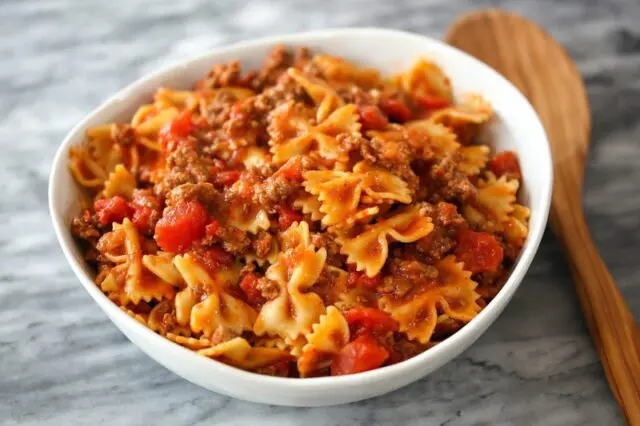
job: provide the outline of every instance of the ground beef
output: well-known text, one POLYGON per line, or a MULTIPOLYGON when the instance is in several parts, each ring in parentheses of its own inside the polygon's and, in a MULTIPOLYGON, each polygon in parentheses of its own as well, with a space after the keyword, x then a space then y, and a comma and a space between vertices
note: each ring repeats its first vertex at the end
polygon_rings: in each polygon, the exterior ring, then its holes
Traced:
MULTIPOLYGON (((253 198, 253 203, 263 206, 271 212, 276 206, 284 202, 301 187, 301 182, 286 176, 282 173, 275 173, 254 187, 253 198)), ((313 161, 309 158, 305 156, 291 158, 282 168, 286 170, 291 167, 295 167, 299 169, 301 173, 313 167, 313 161)))
POLYGON ((450 203, 444 202, 439 202, 436 204, 422 203, 421 208, 421 213, 431 218, 434 225, 434 230, 429 234, 416 242, 415 247, 416 251, 427 258, 426 260, 435 261, 440 260, 456 246, 455 236, 459 230, 467 227, 466 221, 458 212, 456 206, 450 203))
POLYGON ((273 175, 267 179, 257 187, 254 193, 254 203, 266 206, 274 206, 280 204, 296 191, 300 184, 297 182, 292 181, 281 175, 273 175))
POLYGON ((435 228, 431 233, 416 242, 415 247, 417 251, 427 257, 431 261, 436 261, 441 259, 456 246, 456 242, 453 238, 449 237, 447 231, 443 228, 435 228))
MULTIPOLYGON (((223 124, 230 118, 233 105, 237 102, 237 98, 232 94, 225 92, 221 92, 208 99, 203 104, 202 110, 201 112, 207 123, 210 128, 215 129, 222 128, 223 124)), ((209 142, 212 138, 195 134, 200 139, 204 139, 209 142)))
POLYGON ((229 118, 223 125, 223 129, 226 136, 238 146, 251 146, 259 144, 265 144, 268 140, 266 116, 256 107, 256 97, 252 97, 237 103, 232 107, 229 118))
POLYGON ((360 148, 360 152, 363 158, 373 164, 386 169, 404 180, 407 184, 412 194, 416 193, 419 183, 419 179, 411 168, 411 163, 414 157, 413 152, 408 143, 404 140, 383 140, 374 136, 371 140, 361 144, 360 148))
POLYGON ((389 261, 387 268, 388 272, 383 281, 381 292, 392 295, 395 298, 401 298, 407 295, 421 284, 436 280, 439 274, 437 269, 433 266, 414 260, 406 260, 394 258, 389 261))
POLYGON ((475 193, 475 188, 466 175, 456 170, 460 159, 458 153, 452 153, 437 161, 431 168, 429 174, 429 187, 431 190, 431 196, 430 201, 434 202, 439 200, 456 201, 462 202, 472 197, 475 193))
POLYGON ((514 243, 510 241, 502 241, 502 246, 504 253, 504 258, 510 262, 515 262, 515 261, 520 253, 522 246, 519 244, 514 243))
POLYGON ((245 253, 251 245, 251 241, 246 232, 232 226, 219 226, 215 235, 222 244, 223 249, 227 252, 235 256, 239 256, 245 253))
POLYGON ((189 144, 179 144, 175 151, 168 155, 166 166, 167 170, 162 179, 154 188, 154 192, 159 196, 163 196, 177 186, 187 183, 193 184, 206 182, 210 179, 209 166, 204 162, 204 158, 198 155, 197 150, 189 144))
POLYGON ((486 272, 475 274, 472 277, 478 284, 476 291, 484 300, 489 301, 493 299, 504 285, 509 276, 508 270, 507 270, 501 265, 497 272, 486 272))
POLYGON ((182 200, 186 201, 195 200, 202 204, 212 216, 219 217, 225 214, 226 210, 226 204, 223 195, 210 183, 205 182, 195 183, 186 183, 172 189, 166 196, 166 202, 167 206, 171 206, 182 200))
POLYGON ((344 290, 336 286, 338 279, 338 272, 332 271, 325 267, 313 285, 310 290, 320 296, 326 306, 332 305, 340 300, 340 295, 344 290))
POLYGON ((241 79, 241 70, 239 61, 232 61, 227 64, 217 64, 213 66, 206 77, 198 83, 198 87, 204 89, 211 89, 232 86, 240 86, 242 82, 241 79))
POLYGON ((261 293, 262 297, 266 299, 267 301, 275 299, 279 294, 279 287, 278 283, 265 277, 260 277, 257 282, 256 287, 261 293))
POLYGON ((270 252, 274 239, 272 235, 265 231, 261 231, 257 236, 252 242, 252 247, 256 254, 260 258, 265 258, 270 252))
POLYGON ((458 213, 456 205, 446 202, 439 202, 435 205, 428 203, 421 203, 420 212, 424 215, 431 217, 433 222, 436 227, 448 227, 459 228, 465 226, 465 219, 458 213))
POLYGON ((96 247, 98 251, 102 254, 126 254, 124 249, 126 236, 124 232, 111 231, 102 235, 97 242, 96 247))
POLYGON ((317 249, 324 248, 327 252, 326 264, 333 266, 340 267, 343 265, 343 259, 341 254, 340 256, 340 246, 334 239, 334 235, 323 231, 322 233, 315 233, 311 234, 311 242, 317 249))
POLYGON ((259 90, 276 84, 287 69, 293 67, 303 70, 310 64, 311 57, 308 49, 302 47, 296 48, 293 54, 289 51, 285 45, 275 45, 272 49, 265 61, 262 68, 253 80, 252 86, 259 90))
POLYGON ((135 132, 132 127, 128 124, 122 124, 113 124, 111 127, 111 137, 114 142, 122 146, 129 146, 135 143, 136 138, 135 136, 135 132))
POLYGON ((71 233, 76 238, 88 242, 91 246, 95 246, 102 233, 98 227, 98 223, 88 209, 85 209, 81 215, 73 218, 71 224, 71 233))

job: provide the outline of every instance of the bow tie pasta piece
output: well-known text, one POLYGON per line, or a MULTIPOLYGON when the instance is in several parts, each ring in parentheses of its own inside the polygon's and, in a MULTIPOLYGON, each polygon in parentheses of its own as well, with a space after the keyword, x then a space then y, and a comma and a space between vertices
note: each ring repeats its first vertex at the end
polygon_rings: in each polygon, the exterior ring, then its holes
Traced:
POLYGON ((325 170, 305 172, 304 176, 305 180, 304 185, 307 192, 318 196, 318 200, 321 204, 319 211, 325 215, 322 219, 322 226, 329 226, 335 225, 343 227, 349 226, 358 221, 371 217, 379 212, 378 208, 359 209, 363 191, 369 196, 368 200, 373 203, 391 202, 396 201, 404 203, 411 203, 411 195, 407 184, 401 179, 387 171, 370 166, 363 162, 359 162, 354 168, 354 172, 346 172, 325 170))
POLYGON ((166 282, 176 287, 184 287, 184 282, 182 277, 176 268, 173 262, 175 256, 171 253, 164 252, 160 252, 155 255, 144 255, 142 259, 143 265, 151 272, 166 282))
MULTIPOLYGON (((159 133, 162 128, 173 120, 179 116, 179 109, 172 107, 170 108, 156 110, 156 114, 148 114, 138 123, 133 125, 136 133, 142 136, 155 137, 159 133)), ((136 121, 132 121, 133 124, 136 121)))
POLYGON ((222 343, 210 348, 199 350, 199 354, 238 368, 251 371, 286 361, 290 361, 292 358, 290 354, 279 349, 262 347, 253 347, 243 338, 237 337, 226 342, 222 343))
POLYGON ((165 336, 170 333, 186 337, 190 337, 192 333, 191 329, 187 326, 183 326, 175 321, 175 309, 172 303, 167 300, 163 300, 151 309, 151 311, 148 316, 147 325, 150 329, 161 335, 165 336))
POLYGON ((468 94, 461 104, 437 110, 433 115, 429 117, 429 121, 446 125, 446 126, 455 128, 461 125, 470 124, 481 124, 490 120, 494 113, 490 103, 484 99, 481 95, 475 94, 468 94))
POLYGON ((283 338, 276 336, 265 336, 257 339, 254 346, 259 347, 276 348, 286 352, 297 358, 301 356, 303 347, 308 343, 304 335, 300 335, 295 339, 283 338))
POLYGON ((458 141, 455 133, 448 126, 434 122, 429 118, 424 120, 418 120, 407 123, 408 128, 421 133, 429 143, 431 149, 435 154, 437 158, 443 158, 456 152, 460 154, 461 160, 458 169, 468 176, 473 176, 478 174, 487 164, 490 151, 489 147, 482 145, 467 146, 462 147, 458 141))
POLYGON ((400 331, 405 332, 409 339, 418 341, 423 344, 429 343, 436 327, 438 316, 438 307, 449 317, 459 321, 468 322, 476 316, 480 309, 476 301, 480 296, 475 290, 477 283, 471 280, 471 273, 464 270, 462 263, 456 263, 454 256, 449 256, 436 264, 439 276, 435 282, 416 283, 417 288, 408 294, 397 299, 389 295, 382 296, 379 301, 380 308, 388 313, 398 322, 400 331))
POLYGON ((70 165, 70 170, 77 181, 83 186, 94 189, 99 189, 108 178, 110 173, 115 169, 117 165, 124 163, 127 150, 111 137, 113 125, 105 125, 94 128, 87 131, 87 142, 85 146, 71 148, 69 153, 70 165))
POLYGON ((130 301, 128 295, 124 291, 124 287, 126 278, 126 274, 128 266, 126 263, 121 263, 109 268, 104 268, 96 277, 95 281, 100 288, 107 296, 111 300, 120 306, 127 306, 130 301))
POLYGON ((346 105, 341 107, 333 112, 316 126, 312 126, 307 119, 301 116, 300 108, 295 108, 294 104, 287 104, 279 109, 277 113, 273 115, 270 126, 271 132, 270 144, 273 155, 273 160, 279 164, 297 155, 305 154, 315 149, 322 159, 345 162, 348 158, 337 138, 339 134, 359 135, 360 126, 356 105, 346 105), (279 124, 288 118, 287 124, 279 124), (292 136, 287 138, 287 134, 292 136))
POLYGON ((118 195, 122 196, 125 198, 130 199, 136 186, 136 181, 135 176, 126 169, 122 164, 118 164, 108 177, 104 184, 104 189, 102 193, 102 197, 109 198, 118 195))
POLYGON ((281 235, 281 239, 283 254, 301 247, 305 248, 311 246, 311 235, 309 231, 309 225, 303 221, 299 223, 294 223, 286 230, 281 235))
POLYGON ((407 183, 395 175, 383 169, 375 167, 364 161, 361 161, 354 166, 353 173, 361 178, 361 185, 365 193, 371 197, 376 202, 385 202, 389 200, 407 204, 412 201, 411 192, 408 187, 407 183))
POLYGON ((302 377, 306 377, 312 372, 321 368, 329 367, 334 357, 350 341, 350 332, 348 323, 340 311, 335 306, 329 306, 325 315, 321 316, 318 323, 314 324, 311 332, 306 335, 308 343, 303 347, 302 354, 298 359, 298 369, 302 377))
MULTIPOLYGON (((486 172, 486 178, 478 182, 478 187, 475 198, 475 202, 482 213, 487 212, 491 219, 499 223, 503 222, 513 213, 516 200, 516 195, 519 188, 519 181, 515 179, 509 179, 506 174, 497 179, 492 172, 486 172)), ((476 210, 472 205, 465 205, 463 208, 463 214, 467 220, 474 221, 474 216, 478 215, 472 210, 476 210)))
POLYGON ((375 224, 367 226, 363 232, 353 237, 340 236, 336 239, 341 246, 341 253, 347 256, 347 263, 355 264, 358 271, 366 271, 367 276, 372 277, 378 274, 387 260, 389 240, 407 243, 414 242, 430 233, 434 227, 430 218, 422 215, 419 206, 409 206, 400 210, 393 216, 385 220, 381 220, 375 224))
POLYGON ((148 320, 149 315, 147 314, 138 313, 124 307, 125 306, 120 306, 121 310, 125 312, 128 315, 140 323, 146 326, 147 326, 148 320))
POLYGON ((349 158, 343 158, 346 154, 341 153, 342 149, 340 144, 337 139, 339 134, 360 135, 361 125, 359 121, 359 114, 355 105, 350 104, 339 108, 333 112, 323 121, 317 126, 312 129, 312 134, 318 145, 319 155, 326 159, 346 161, 349 158))
POLYGON ((459 141, 465 144, 470 143, 477 134, 481 125, 489 121, 494 115, 492 107, 482 96, 475 94, 467 95, 463 103, 452 106, 435 111, 429 118, 431 122, 442 124, 452 129, 456 134, 459 141))
POLYGON ((312 221, 320 221, 324 216, 322 212, 320 211, 321 203, 316 196, 307 192, 303 192, 294 200, 292 205, 295 210, 299 210, 304 214, 309 216, 312 221))
POLYGON ((278 107, 269 114, 269 124, 267 130, 270 138, 269 143, 273 157, 273 161, 277 163, 282 163, 295 156, 307 153, 311 148, 313 140, 310 130, 312 126, 310 122, 312 119, 311 112, 299 103, 289 102, 278 107))
POLYGON ((321 72, 326 79, 338 83, 352 83, 367 88, 377 87, 380 83, 380 74, 378 70, 365 68, 361 68, 357 67, 348 61, 342 58, 326 55, 317 55, 313 57, 313 63, 321 72))
POLYGON ((279 247, 276 239, 274 238, 271 243, 270 249, 266 256, 262 258, 257 255, 254 251, 250 251, 243 255, 246 265, 247 265, 253 262, 260 266, 264 266, 266 263, 271 264, 275 263, 279 255, 279 247))
POLYGON ((530 214, 530 209, 524 206, 515 203, 513 213, 503 223, 505 238, 515 246, 518 247, 522 247, 528 234, 528 221, 530 214))
POLYGON ((490 151, 489 147, 484 145, 475 145, 473 146, 467 146, 460 148, 459 152, 460 152, 462 159, 457 168, 467 176, 473 176, 478 175, 487 164, 490 151))
POLYGON ((118 300, 122 306, 130 302, 137 305, 141 300, 148 302, 152 300, 172 299, 175 293, 173 286, 159 277, 143 268, 142 259, 142 251, 138 232, 129 219, 125 218, 122 224, 114 223, 112 232, 104 235, 98 245, 99 250, 116 265, 102 271, 96 279, 99 284, 112 300, 118 300))
POLYGON ((175 90, 164 88, 159 88, 154 95, 153 100, 154 100, 153 104, 158 110, 176 108, 180 110, 195 110, 198 106, 200 99, 199 92, 175 90))
POLYGON ((237 271, 219 271, 213 276, 190 254, 174 257, 174 264, 188 286, 176 296, 177 316, 178 322, 182 324, 186 323, 186 317, 189 317, 189 323, 192 330, 197 333, 202 332, 205 337, 211 337, 219 327, 238 335, 247 330, 251 330, 257 314, 249 305, 226 292, 227 288, 237 281, 237 271))
POLYGON ((304 174, 305 181, 304 184, 306 191, 318 197, 318 200, 321 204, 319 211, 324 214, 321 222, 324 227, 339 224, 345 221, 356 214, 362 193, 361 178, 349 172, 344 172, 324 170, 322 171, 309 171, 304 174))
POLYGON ((170 340, 180 345, 188 348, 192 350, 199 350, 211 347, 213 343, 210 339, 204 338, 197 338, 186 336, 181 335, 173 333, 167 333, 165 337, 170 340))
POLYGON ((436 156, 438 158, 442 158, 452 153, 457 152, 461 145, 458 143, 456 134, 448 127, 425 119, 426 120, 417 120, 406 123, 406 126, 414 131, 422 132, 436 156))
POLYGON ((289 76, 295 80, 306 92, 313 101, 317 108, 316 117, 316 122, 322 122, 334 111, 338 108, 344 105, 344 102, 335 89, 320 79, 306 75, 294 68, 290 68, 287 72, 289 76))
POLYGON ((243 205, 234 203, 231 207, 228 220, 228 224, 248 233, 256 234, 261 230, 267 230, 270 226, 270 221, 266 212, 258 207, 251 205, 245 212, 245 206, 243 205))
POLYGON ((313 245, 309 245, 308 225, 304 222, 294 224, 283 234, 283 248, 287 248, 280 256, 277 262, 269 267, 265 275, 269 279, 276 282, 279 287, 279 293, 276 298, 265 303, 259 313, 253 330, 256 335, 275 335, 285 338, 295 339, 311 329, 311 325, 324 313, 324 305, 321 298, 317 294, 304 291, 312 286, 321 274, 326 257, 326 250, 322 248, 316 251, 313 245), (296 241, 300 243, 292 248, 291 243, 296 241))
POLYGON ((403 73, 393 77, 391 81, 394 86, 415 97, 436 97, 448 101, 450 104, 453 98, 451 83, 449 79, 438 65, 423 58, 420 58, 409 71, 403 73))

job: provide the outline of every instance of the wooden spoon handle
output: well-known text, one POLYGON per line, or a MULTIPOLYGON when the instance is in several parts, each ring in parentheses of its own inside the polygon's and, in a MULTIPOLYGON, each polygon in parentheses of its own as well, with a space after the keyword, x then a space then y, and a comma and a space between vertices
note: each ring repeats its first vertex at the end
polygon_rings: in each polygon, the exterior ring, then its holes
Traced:
POLYGON ((632 315, 610 273, 594 245, 582 214, 578 217, 574 211, 570 214, 552 214, 552 221, 557 235, 565 247, 577 291, 588 326, 597 348, 612 390, 630 425, 640 425, 640 337, 632 315))

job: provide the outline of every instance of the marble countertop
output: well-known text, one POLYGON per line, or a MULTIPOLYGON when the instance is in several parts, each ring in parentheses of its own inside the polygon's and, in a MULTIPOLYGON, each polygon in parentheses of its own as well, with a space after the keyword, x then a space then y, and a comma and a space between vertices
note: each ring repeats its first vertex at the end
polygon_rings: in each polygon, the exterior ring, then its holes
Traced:
POLYGON ((233 1, 180 0, 144 1, 3 0, 0 6, 0 195, 0 424, 77 424, 170 425, 195 424, 279 425, 424 424, 457 425, 610 425, 623 423, 586 330, 567 267, 557 240, 548 231, 523 285, 503 314, 480 340, 456 360, 430 376, 394 393, 359 403, 328 408, 298 409, 250 404, 211 393, 181 379, 144 355, 117 330, 81 287, 64 260, 53 233, 47 209, 47 180, 53 152, 70 128, 111 93, 168 61, 241 39, 336 26, 387 26, 440 37, 453 17, 472 8, 495 5, 510 8, 538 21, 566 45, 584 75, 593 109, 594 129, 585 188, 585 212, 597 243, 636 318, 640 318, 640 190, 640 122, 637 115, 640 110, 640 4, 635 0, 438 0, 364 1, 323 0, 233 1))

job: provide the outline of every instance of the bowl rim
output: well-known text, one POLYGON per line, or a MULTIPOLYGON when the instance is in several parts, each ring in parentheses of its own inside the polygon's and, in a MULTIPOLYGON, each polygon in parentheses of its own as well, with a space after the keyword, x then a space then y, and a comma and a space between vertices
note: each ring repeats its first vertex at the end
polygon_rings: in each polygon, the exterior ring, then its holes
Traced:
POLYGON ((117 317, 126 327, 152 341, 155 347, 160 348, 171 357, 182 354, 192 356, 192 362, 214 370, 218 370, 255 383, 282 389, 306 391, 326 389, 326 385, 351 387, 402 376, 415 371, 417 367, 442 357, 448 358, 442 365, 457 357, 446 355, 466 340, 471 344, 484 333, 483 325, 495 312, 495 321, 519 286, 537 251, 546 227, 549 212, 553 182, 552 158, 546 133, 535 111, 529 102, 512 83, 486 64, 458 49, 432 37, 405 31, 374 27, 345 27, 339 28, 299 32, 276 36, 260 37, 210 49, 204 52, 177 60, 150 73, 146 73, 111 96, 90 112, 69 131, 56 151, 50 171, 48 190, 48 206, 56 237, 71 268, 85 289, 110 318, 117 317), (263 46, 267 47, 277 43, 297 43, 312 39, 330 38, 337 36, 364 35, 373 33, 430 43, 437 56, 438 50, 464 57, 484 72, 491 74, 529 109, 535 119, 534 125, 544 137, 539 143, 541 162, 546 166, 537 171, 544 174, 541 181, 544 185, 538 205, 530 207, 541 217, 534 229, 529 223, 528 244, 520 254, 507 281, 492 301, 471 321, 451 336, 420 354, 398 363, 353 375, 313 377, 304 379, 275 377, 249 372, 200 355, 175 343, 151 330, 124 312, 103 293, 75 259, 70 245, 63 236, 70 233, 69 226, 58 211, 58 194, 65 189, 58 184, 58 176, 68 171, 68 150, 78 138, 78 134, 92 118, 103 110, 127 99, 132 93, 149 81, 183 68, 188 68, 193 63, 211 56, 229 54, 236 50, 263 46))

